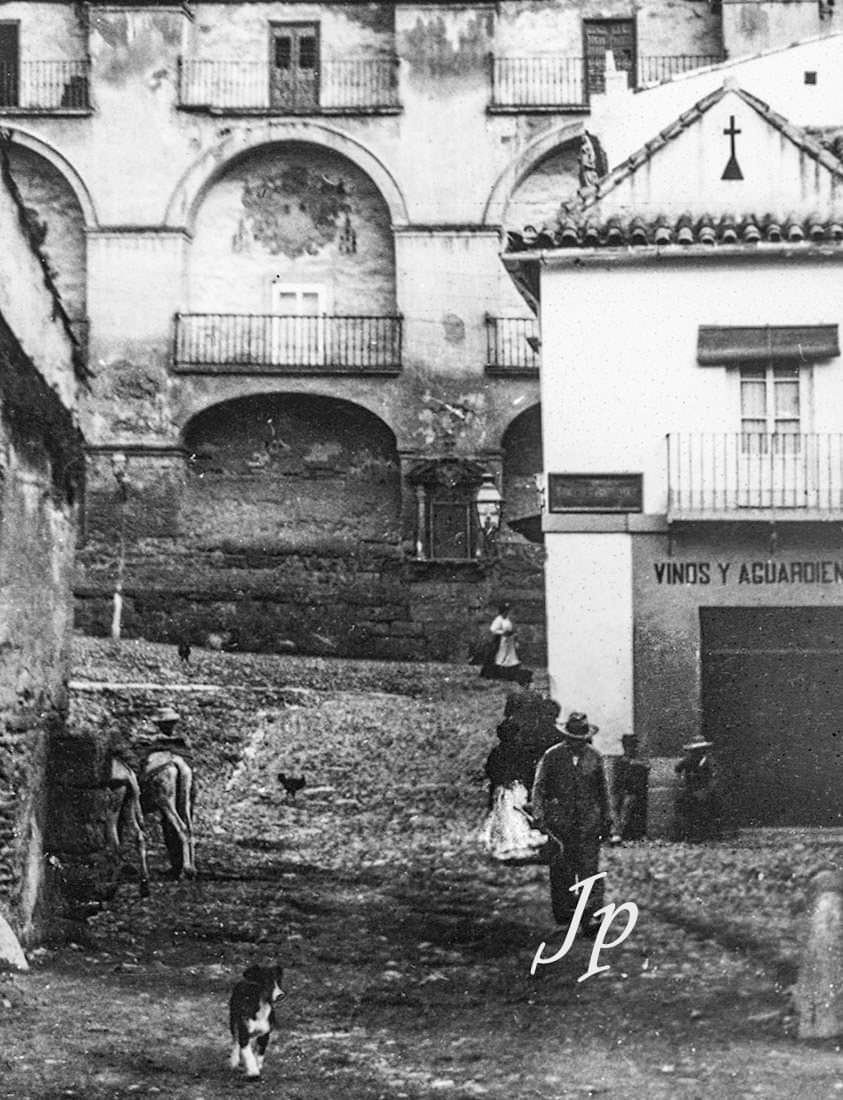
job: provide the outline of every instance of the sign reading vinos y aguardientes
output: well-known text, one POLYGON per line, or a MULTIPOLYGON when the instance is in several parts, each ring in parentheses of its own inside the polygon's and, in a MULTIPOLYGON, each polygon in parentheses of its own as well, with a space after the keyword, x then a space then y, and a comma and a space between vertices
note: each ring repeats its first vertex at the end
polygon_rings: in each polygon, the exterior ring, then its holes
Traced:
POLYGON ((780 561, 766 560, 751 560, 730 562, 708 561, 669 561, 653 562, 656 583, 660 585, 768 585, 843 585, 843 560, 780 561))

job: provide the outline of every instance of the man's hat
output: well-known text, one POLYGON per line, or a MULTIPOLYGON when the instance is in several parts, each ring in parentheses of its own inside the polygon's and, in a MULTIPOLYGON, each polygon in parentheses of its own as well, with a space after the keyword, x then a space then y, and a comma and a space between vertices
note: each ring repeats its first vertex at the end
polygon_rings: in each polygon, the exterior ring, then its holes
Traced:
POLYGON ((158 709, 153 717, 153 721, 157 724, 172 723, 179 721, 180 716, 171 706, 165 706, 158 709))
POLYGON ((621 736, 621 743, 636 742, 640 739, 636 733, 626 733, 621 736))
POLYGON ((586 714, 579 712, 571 712, 564 723, 557 721, 556 728, 570 739, 586 742, 598 731, 598 727, 589 723, 586 714))
POLYGON ((683 750, 688 751, 711 748, 713 746, 713 742, 700 739, 683 745, 683 750))

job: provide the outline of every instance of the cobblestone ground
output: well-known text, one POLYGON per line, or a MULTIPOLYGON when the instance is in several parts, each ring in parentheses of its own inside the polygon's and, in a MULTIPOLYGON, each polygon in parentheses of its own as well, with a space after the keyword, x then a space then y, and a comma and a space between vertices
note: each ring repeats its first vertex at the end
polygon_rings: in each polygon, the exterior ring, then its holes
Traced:
POLYGON ((103 644, 78 640, 74 721, 126 723, 127 737, 143 725, 144 707, 165 700, 180 707, 200 755, 199 878, 194 884, 166 881, 159 834, 152 830, 154 883, 151 898, 142 901, 128 881, 111 907, 90 921, 83 942, 37 950, 28 974, 0 975, 0 1097, 18 1100, 155 1096, 184 1100, 220 1100, 246 1091, 291 1100, 427 1100, 431 1097, 677 1099, 755 1098, 817 1100, 843 1093, 843 1065, 837 1043, 798 1043, 789 992, 798 963, 806 881, 813 866, 837 862, 839 837, 816 832, 756 833, 709 846, 640 843, 605 852, 609 899, 636 901, 640 920, 626 942, 600 956, 609 969, 582 982, 593 944, 580 939, 567 956, 529 975, 539 942, 559 943, 549 923, 545 868, 493 866, 475 843, 485 801, 479 773, 505 700, 501 687, 478 684, 474 670, 201 654, 187 673, 165 648, 127 642, 116 655, 103 644), (250 1084, 227 1068, 226 1000, 241 968, 271 958, 285 963, 287 994, 260 1084, 250 1084), (276 781, 279 770, 305 773, 308 786, 292 801, 276 781), (90 691, 82 680, 113 685, 90 691))

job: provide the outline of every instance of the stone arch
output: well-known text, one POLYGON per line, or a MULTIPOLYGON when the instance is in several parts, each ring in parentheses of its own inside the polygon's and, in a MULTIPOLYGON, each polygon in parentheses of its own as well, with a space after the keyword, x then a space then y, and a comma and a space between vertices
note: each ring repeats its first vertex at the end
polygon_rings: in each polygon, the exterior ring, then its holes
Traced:
POLYGON ((503 433, 501 441, 502 457, 502 491, 505 502, 505 515, 508 522, 515 525, 513 529, 529 537, 534 533, 534 526, 540 533, 540 503, 535 477, 543 468, 543 450, 541 416, 541 405, 537 402, 521 412, 510 421, 503 433))
POLYGON ((585 124, 581 121, 574 121, 554 128, 541 134, 524 148, 510 163, 499 176, 494 185, 488 199, 483 214, 482 225, 502 227, 507 205, 512 194, 533 168, 556 149, 580 139, 585 130, 585 124))
POLYGON ((6 125, 12 140, 12 145, 28 149, 50 163, 65 180, 75 195, 82 213, 86 230, 96 229, 99 223, 92 197, 87 186, 78 172, 62 153, 39 137, 14 125, 6 125))
MULTIPOLYGON (((250 148, 226 162, 201 191, 199 204, 192 213, 191 242, 185 253, 188 312, 196 314, 221 314, 236 318, 273 313, 390 316, 396 313, 395 246, 390 210, 375 182, 353 160, 334 150, 299 141, 284 141, 250 148)), ((236 355, 247 355, 270 338, 282 346, 300 339, 309 346, 308 354, 319 354, 309 343, 323 339, 354 340, 359 328, 326 329, 321 338, 316 330, 285 329, 270 337, 238 321, 221 321, 223 335, 236 355)))
POLYGON ((321 551, 327 548, 355 548, 359 543, 393 545, 400 539, 401 490, 399 457, 394 433, 384 421, 359 403, 302 391, 257 393, 213 404, 194 414, 182 429, 182 441, 189 459, 180 517, 182 535, 188 545, 225 549, 231 547, 268 554, 321 551))
POLYGON ((219 176, 225 173, 234 161, 264 146, 296 142, 320 146, 343 156, 358 166, 362 172, 369 176, 388 206, 393 226, 405 226, 409 220, 405 198, 392 173, 378 157, 357 140, 321 123, 300 120, 290 121, 267 120, 252 127, 240 129, 226 134, 212 147, 204 152, 182 177, 168 203, 164 218, 164 225, 191 230, 205 193, 219 176))
MULTIPOLYGON (((41 249, 54 273, 55 284, 67 314, 74 324, 84 326, 87 315, 87 248, 86 215, 79 201, 78 193, 54 159, 47 158, 41 149, 25 142, 13 141, 8 148, 8 158, 11 174, 36 234, 41 249)), ((84 327, 79 327, 75 334, 85 343, 84 327)))

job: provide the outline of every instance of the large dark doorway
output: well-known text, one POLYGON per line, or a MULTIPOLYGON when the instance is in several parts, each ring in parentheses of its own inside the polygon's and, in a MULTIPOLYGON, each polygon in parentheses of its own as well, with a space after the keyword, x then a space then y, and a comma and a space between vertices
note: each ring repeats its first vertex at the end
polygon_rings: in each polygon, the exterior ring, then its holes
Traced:
POLYGON ((843 608, 701 608, 703 733, 713 742, 728 816, 738 826, 843 825, 843 608))

